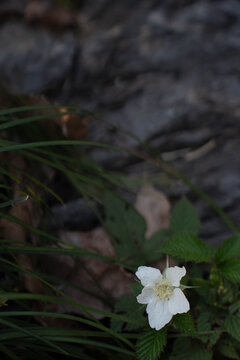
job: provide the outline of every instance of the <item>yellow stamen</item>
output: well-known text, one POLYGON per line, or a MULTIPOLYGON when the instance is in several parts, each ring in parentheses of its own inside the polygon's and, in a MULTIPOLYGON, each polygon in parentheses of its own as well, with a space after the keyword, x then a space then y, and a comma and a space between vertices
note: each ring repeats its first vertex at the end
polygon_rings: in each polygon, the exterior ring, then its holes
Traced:
POLYGON ((167 279, 162 279, 155 285, 154 289, 155 293, 159 298, 164 299, 169 299, 171 296, 173 292, 174 288, 171 284, 167 279))

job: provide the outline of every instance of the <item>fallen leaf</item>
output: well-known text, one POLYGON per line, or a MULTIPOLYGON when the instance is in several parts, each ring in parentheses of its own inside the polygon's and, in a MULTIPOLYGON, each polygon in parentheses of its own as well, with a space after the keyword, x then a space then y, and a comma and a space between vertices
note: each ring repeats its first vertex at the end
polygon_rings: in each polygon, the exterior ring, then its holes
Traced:
POLYGON ((147 224, 146 238, 150 238, 157 230, 163 229, 167 229, 170 224, 170 203, 166 197, 163 193, 155 189, 150 185, 144 185, 140 190, 136 197, 135 207, 139 212, 145 219, 147 224))
MULTIPOLYGON (((134 276, 117 265, 106 262, 96 258, 88 257, 79 257, 73 264, 68 256, 64 259, 55 258, 54 266, 51 259, 44 262, 45 271, 51 271, 51 274, 60 278, 63 274, 63 265, 65 269, 64 279, 85 290, 81 291, 70 286, 62 285, 61 290, 77 302, 81 304, 96 308, 102 310, 111 310, 111 300, 117 299, 124 294, 131 293, 130 284, 134 282, 134 276), (90 295, 91 293, 97 297, 90 295)), ((93 251, 106 256, 115 256, 114 251, 108 234, 101 226, 89 232, 75 232, 61 231, 58 236, 64 241, 87 250, 93 251)), ((62 305, 59 304, 58 311, 63 312, 84 313, 76 307, 62 305)), ((93 314, 98 318, 102 318, 104 316, 97 314, 93 314)))
MULTIPOLYGON (((71 139, 78 140, 87 138, 88 130, 88 126, 92 119, 91 116, 77 114, 79 115, 67 115, 68 109, 62 107, 58 109, 43 109, 35 111, 35 115, 44 114, 49 114, 59 112, 64 115, 56 117, 51 117, 51 121, 47 120, 42 120, 42 122, 48 127, 52 128, 54 125, 60 127, 62 134, 67 137, 71 139)), ((28 105, 51 105, 48 101, 44 96, 40 96, 30 95, 28 98, 28 105)), ((59 105, 57 102, 55 105, 59 105)))
MULTIPOLYGON (((88 124, 89 124, 91 120, 90 116, 70 115, 63 115, 62 117, 58 118, 55 119, 55 122, 59 124, 61 126, 62 132, 66 137, 77 140, 87 138, 87 132, 88 124)), ((67 112, 67 109, 61 107, 60 112, 67 112)))

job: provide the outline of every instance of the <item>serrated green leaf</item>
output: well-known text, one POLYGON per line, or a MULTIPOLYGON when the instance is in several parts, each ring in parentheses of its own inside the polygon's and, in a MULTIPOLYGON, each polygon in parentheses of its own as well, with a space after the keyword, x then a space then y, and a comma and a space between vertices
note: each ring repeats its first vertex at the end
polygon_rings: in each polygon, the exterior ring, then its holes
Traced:
POLYGON ((236 349, 235 348, 231 340, 229 339, 221 339, 221 340, 218 344, 217 349, 219 353, 225 357, 229 358, 230 359, 239 359, 239 356, 236 349))
POLYGON ((224 277, 229 280, 235 283, 240 283, 240 260, 235 259, 231 259, 231 260, 226 261, 218 265, 219 269, 224 277))
MULTIPOLYGON (((209 321, 210 316, 210 312, 205 311, 200 314, 197 319, 197 329, 199 333, 207 331, 209 331, 211 328, 210 319, 209 321)), ((209 340, 209 335, 203 335, 199 334, 200 339, 204 342, 208 342, 209 340)))
POLYGON ((211 329, 210 318, 210 312, 206 311, 204 311, 198 316, 197 321, 197 329, 199 332, 208 331, 211 329))
POLYGON ((138 295, 142 292, 143 288, 143 285, 139 282, 137 282, 129 285, 130 287, 133 291, 136 297, 138 295))
POLYGON ((190 313, 185 313, 181 314, 178 314, 173 317, 173 325, 174 325, 180 330, 186 333, 194 335, 195 333, 196 335, 196 330, 195 325, 191 316, 190 313))
MULTIPOLYGON (((114 310, 118 314, 123 314, 132 319, 135 319, 139 321, 144 326, 146 320, 144 316, 145 309, 146 308, 141 305, 137 303, 136 298, 134 295, 127 294, 120 297, 120 299, 116 302, 114 310)), ((120 320, 112 319, 111 320, 111 327, 113 330, 118 332, 121 331, 124 324, 124 322, 120 320)), ((133 331, 138 329, 142 326, 141 325, 132 323, 130 324, 126 324, 125 329, 125 330, 129 331, 133 331)))
POLYGON ((240 341, 240 316, 238 315, 232 316, 234 315, 229 315, 231 316, 227 317, 224 323, 225 326, 228 333, 229 334, 234 338, 239 341, 240 341))
POLYGON ((218 288, 218 293, 220 296, 220 305, 223 305, 227 303, 232 303, 236 301, 236 294, 238 294, 238 283, 233 283, 233 282, 226 279, 223 279, 222 283, 221 284, 218 288))
POLYGON ((151 262, 159 260, 163 255, 163 251, 162 250, 163 246, 168 238, 170 234, 169 230, 160 230, 155 233, 148 239, 144 242, 143 246, 143 250, 145 259, 147 262, 151 262))
POLYGON ((222 262, 238 256, 240 255, 240 234, 236 234, 223 242, 223 244, 217 249, 215 257, 216 262, 222 262))
POLYGON ((164 328, 159 331, 154 330, 152 329, 148 329, 137 342, 137 348, 136 348, 138 360, 156 360, 160 354, 164 347, 166 343, 166 328, 164 328))
POLYGON ((187 233, 179 233, 169 239, 165 244, 163 248, 163 251, 168 254, 186 261, 205 262, 209 261, 211 256, 211 252, 208 246, 200 239, 194 235, 187 233))
POLYGON ((186 339, 184 339, 180 338, 182 339, 177 339, 174 344, 172 354, 169 360, 184 360, 188 359, 195 360, 211 360, 212 358, 212 352, 208 349, 200 342, 196 340, 186 339))
POLYGON ((234 303, 229 306, 229 311, 232 315, 233 314, 240 311, 240 301, 238 301, 234 303))
POLYGON ((104 202, 105 212, 106 218, 105 225, 109 233, 113 236, 114 240, 115 240, 113 244, 117 255, 121 258, 132 258, 135 262, 140 264, 144 262, 144 256, 142 251, 142 247, 145 240, 146 224, 144 219, 127 201, 120 197, 108 191, 104 195, 104 202))
POLYGON ((171 223, 170 228, 173 233, 183 232, 184 231, 189 232, 195 235, 198 235, 200 230, 200 221, 197 213, 195 209, 186 197, 183 197, 175 206, 172 212, 171 219, 171 223))
POLYGON ((184 358, 186 359, 197 360, 211 360, 212 358, 212 352, 201 343, 197 342, 193 342, 188 357, 184 358))
POLYGON ((172 352, 169 360, 184 360, 186 359, 186 355, 189 351, 191 347, 191 339, 189 338, 185 338, 179 337, 181 338, 177 338, 174 342, 172 352))
POLYGON ((213 329, 215 330, 210 334, 209 335, 209 344, 210 346, 214 346, 217 342, 219 339, 222 332, 222 330, 217 329, 213 329))

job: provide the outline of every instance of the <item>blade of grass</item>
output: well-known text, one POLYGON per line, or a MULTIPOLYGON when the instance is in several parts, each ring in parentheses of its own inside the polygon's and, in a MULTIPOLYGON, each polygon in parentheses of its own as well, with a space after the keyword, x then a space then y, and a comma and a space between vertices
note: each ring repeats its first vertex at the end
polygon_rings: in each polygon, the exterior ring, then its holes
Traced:
POLYGON ((41 120, 53 118, 60 117, 68 115, 73 115, 76 113, 72 111, 73 112, 59 112, 46 114, 33 116, 21 119, 18 119, 5 122, 2 124, 0 124, 0 131, 8 129, 12 127, 20 126, 26 124, 32 123, 37 121, 41 121, 41 120))
MULTIPOLYGON (((62 105, 37 105, 32 106, 24 106, 7 109, 0 110, 0 116, 7 115, 8 115, 19 113, 29 111, 41 110, 54 109, 58 109, 63 107, 62 105)), ((76 107, 74 106, 64 106, 64 110, 65 109, 76 109, 76 107)))
MULTIPOLYGON (((84 319, 79 316, 73 315, 61 314, 48 312, 34 311, 3 311, 5 312, 0 312, 0 318, 4 317, 29 316, 37 316, 50 317, 59 318, 63 319, 70 320, 82 323, 98 329, 103 331, 109 334, 114 338, 116 338, 120 340, 124 343, 125 343, 133 349, 134 349, 134 345, 122 335, 106 327, 100 323, 96 323, 91 320, 84 319)), ((34 294, 20 294, 23 295, 17 298, 34 299, 34 294), (26 295, 30 295, 30 298, 29 296, 25 296, 26 295)), ((18 297, 15 296, 10 296, 10 293, 5 293, 9 295, 8 298, 12 298, 13 299, 18 297)), ((35 296, 35 299, 39 298, 39 300, 41 300, 40 298, 35 296)), ((11 295, 17 295, 12 293, 11 293, 11 295)), ((116 317, 119 318, 119 316, 116 317)), ((1 299, 1 294, 0 297, 1 299)))
MULTIPOLYGON (((54 296, 40 294, 24 293, 17 293, 3 292, 5 293, 0 293, 0 300, 3 300, 7 298, 9 300, 15 300, 19 299, 30 300, 38 300, 38 301, 54 303, 68 305, 78 308, 85 312, 89 312, 96 313, 103 315, 106 317, 111 318, 125 322, 134 324, 139 325, 144 325, 140 321, 136 319, 130 318, 128 316, 111 313, 106 311, 97 309, 92 307, 79 304, 72 300, 64 298, 65 299, 54 296)), ((98 324, 94 323, 91 319, 91 324, 93 323, 97 326, 101 326, 101 329, 106 329, 105 326, 98 324)), ((5 313, 7 312, 1 312, 0 316, 5 313)), ((112 331, 112 334, 116 332, 112 331)))
POLYGON ((14 200, 10 200, 6 202, 0 204, 0 209, 10 206, 13 206, 17 204, 28 200, 29 197, 28 196, 24 196, 14 200))
POLYGON ((1 318, 0 319, 0 324, 4 325, 11 328, 21 331, 27 334, 31 337, 33 337, 41 342, 43 342, 52 347, 56 349, 62 353, 62 354, 67 355, 69 354, 59 346, 46 339, 45 339, 42 337, 32 333, 33 332, 30 332, 24 328, 17 325, 1 318))
POLYGON ((6 152, 16 150, 22 150, 38 148, 42 147, 57 146, 88 146, 97 147, 114 150, 124 152, 122 151, 126 152, 127 150, 121 147, 109 145, 110 144, 104 144, 96 142, 89 141, 73 140, 59 140, 43 141, 28 143, 19 144, 13 143, 11 141, 11 145, 4 146, 8 143, 10 142, 8 142, 1 140, 0 143, 1 149, 0 147, 0 152, 6 152))
POLYGON ((0 352, 1 352, 6 355, 9 356, 7 357, 13 360, 23 360, 17 356, 10 348, 5 346, 4 344, 0 344, 0 352))
MULTIPOLYGON (((54 255, 59 254, 63 255, 82 256, 97 258, 107 262, 122 266, 127 269, 132 270, 136 270, 131 266, 130 266, 124 262, 113 257, 103 255, 87 250, 81 248, 73 247, 67 249, 65 248, 56 248, 58 247, 51 248, 45 247, 23 246, 9 246, 2 244, 0 244, 0 249, 2 253, 15 253, 38 254, 50 254, 54 255)), ((1 212, 0 215, 1 217, 1 212)))

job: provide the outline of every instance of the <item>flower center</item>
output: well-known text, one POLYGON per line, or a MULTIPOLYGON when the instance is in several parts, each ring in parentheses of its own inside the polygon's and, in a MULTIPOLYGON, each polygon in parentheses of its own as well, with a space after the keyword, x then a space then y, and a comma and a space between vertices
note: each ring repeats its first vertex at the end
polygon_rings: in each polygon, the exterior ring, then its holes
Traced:
POLYGON ((167 279, 162 279, 156 284, 155 285, 154 290, 156 295, 160 298, 162 299, 166 299, 170 298, 173 292, 174 288, 171 284, 167 279))

